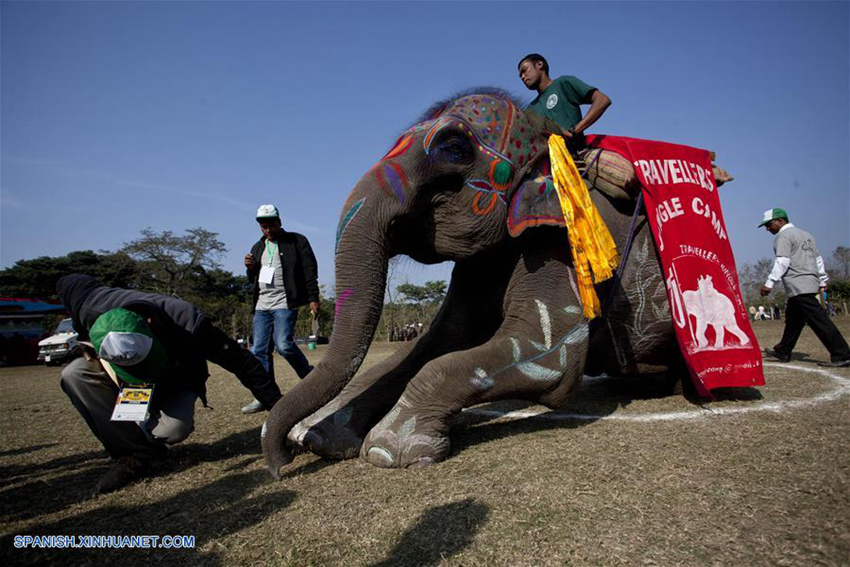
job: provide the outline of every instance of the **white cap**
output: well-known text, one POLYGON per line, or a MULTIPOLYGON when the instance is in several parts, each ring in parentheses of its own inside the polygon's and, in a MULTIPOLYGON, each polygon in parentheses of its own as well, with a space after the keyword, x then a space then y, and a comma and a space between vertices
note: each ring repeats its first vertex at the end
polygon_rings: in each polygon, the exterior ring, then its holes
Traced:
POLYGON ((264 204, 259 207, 257 212, 256 219, 267 218, 279 218, 279 214, 278 210, 274 205, 268 204, 264 204))

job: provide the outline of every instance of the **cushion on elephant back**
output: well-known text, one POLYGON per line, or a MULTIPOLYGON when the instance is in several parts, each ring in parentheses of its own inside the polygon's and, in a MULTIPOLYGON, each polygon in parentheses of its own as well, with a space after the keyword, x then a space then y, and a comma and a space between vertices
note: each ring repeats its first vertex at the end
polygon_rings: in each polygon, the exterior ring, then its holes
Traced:
MULTIPOLYGON (((580 151, 578 156, 584 166, 577 164, 583 175, 591 185, 610 197, 617 199, 636 200, 639 194, 640 185, 637 179, 633 165, 628 159, 615 152, 598 148, 587 148, 580 151)), ((722 168, 712 162, 712 168, 718 188, 734 178, 722 168)))
POLYGON ((584 164, 583 175, 592 185, 610 197, 617 199, 637 200, 639 191, 639 184, 635 174, 634 168, 630 161, 621 155, 615 152, 598 148, 587 148, 579 152, 579 157, 584 164))

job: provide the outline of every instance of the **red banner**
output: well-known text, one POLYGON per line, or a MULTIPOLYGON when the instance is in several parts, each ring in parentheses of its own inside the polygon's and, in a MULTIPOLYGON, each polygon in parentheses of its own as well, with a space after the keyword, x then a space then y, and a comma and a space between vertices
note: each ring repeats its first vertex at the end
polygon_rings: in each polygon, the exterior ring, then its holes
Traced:
POLYGON ((747 311, 741 296, 735 262, 722 214, 719 197, 708 151, 680 145, 631 138, 596 135, 587 137, 589 145, 617 152, 632 162, 642 187, 647 215, 664 272, 672 319, 681 350, 699 395, 711 397, 710 390, 721 387, 746 387, 764 385, 761 351, 749 322, 747 311))

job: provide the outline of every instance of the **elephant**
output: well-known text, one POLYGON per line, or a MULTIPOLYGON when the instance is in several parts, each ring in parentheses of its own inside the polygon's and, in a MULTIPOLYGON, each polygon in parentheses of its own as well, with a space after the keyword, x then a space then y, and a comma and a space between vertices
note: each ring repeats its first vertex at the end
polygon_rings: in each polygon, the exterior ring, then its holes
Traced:
POLYGON ((750 343, 750 339, 740 328, 737 323, 734 306, 729 298, 715 289, 711 275, 698 278, 698 290, 687 290, 682 293, 683 303, 690 317, 694 317, 696 324, 696 330, 697 348, 701 350, 708 346, 706 335, 707 326, 711 325, 715 333, 714 349, 722 349, 725 345, 724 339, 726 329, 738 339, 741 346, 745 346, 750 343))
MULTIPOLYGON (((530 401, 554 408, 562 406, 585 374, 634 375, 665 371, 680 360, 659 260, 643 213, 637 216, 631 254, 620 277, 596 285, 606 315, 589 321, 583 316, 565 224, 551 176, 546 130, 504 90, 478 87, 435 104, 398 138, 390 150, 356 183, 342 208, 336 235, 336 317, 328 351, 316 368, 278 401, 264 422, 261 440, 267 466, 275 479, 299 447, 335 460, 359 457, 378 467, 425 467, 446 458, 450 451, 449 420, 462 409, 478 404, 511 398, 530 401), (446 296, 427 333, 399 348, 390 358, 358 374, 381 316, 389 259, 402 254, 424 264, 455 262, 446 296)), ((624 248, 635 207, 634 200, 609 196, 589 184, 590 194, 620 251, 624 248)))

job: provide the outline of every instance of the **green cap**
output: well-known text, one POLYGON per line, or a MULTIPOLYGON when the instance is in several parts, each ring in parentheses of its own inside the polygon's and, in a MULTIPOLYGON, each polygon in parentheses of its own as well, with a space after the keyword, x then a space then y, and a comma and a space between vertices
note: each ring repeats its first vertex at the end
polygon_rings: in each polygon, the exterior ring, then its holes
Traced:
POLYGON ((770 222, 775 219, 783 219, 788 220, 788 216, 786 211, 781 208, 772 208, 764 212, 762 222, 757 226, 762 227, 766 225, 770 222))
POLYGON ((145 320, 137 314, 124 308, 115 308, 100 315, 91 329, 89 334, 95 349, 101 358, 111 363, 117 376, 122 380, 131 384, 154 383, 165 366, 167 361, 166 351, 160 341, 154 336, 145 320))

